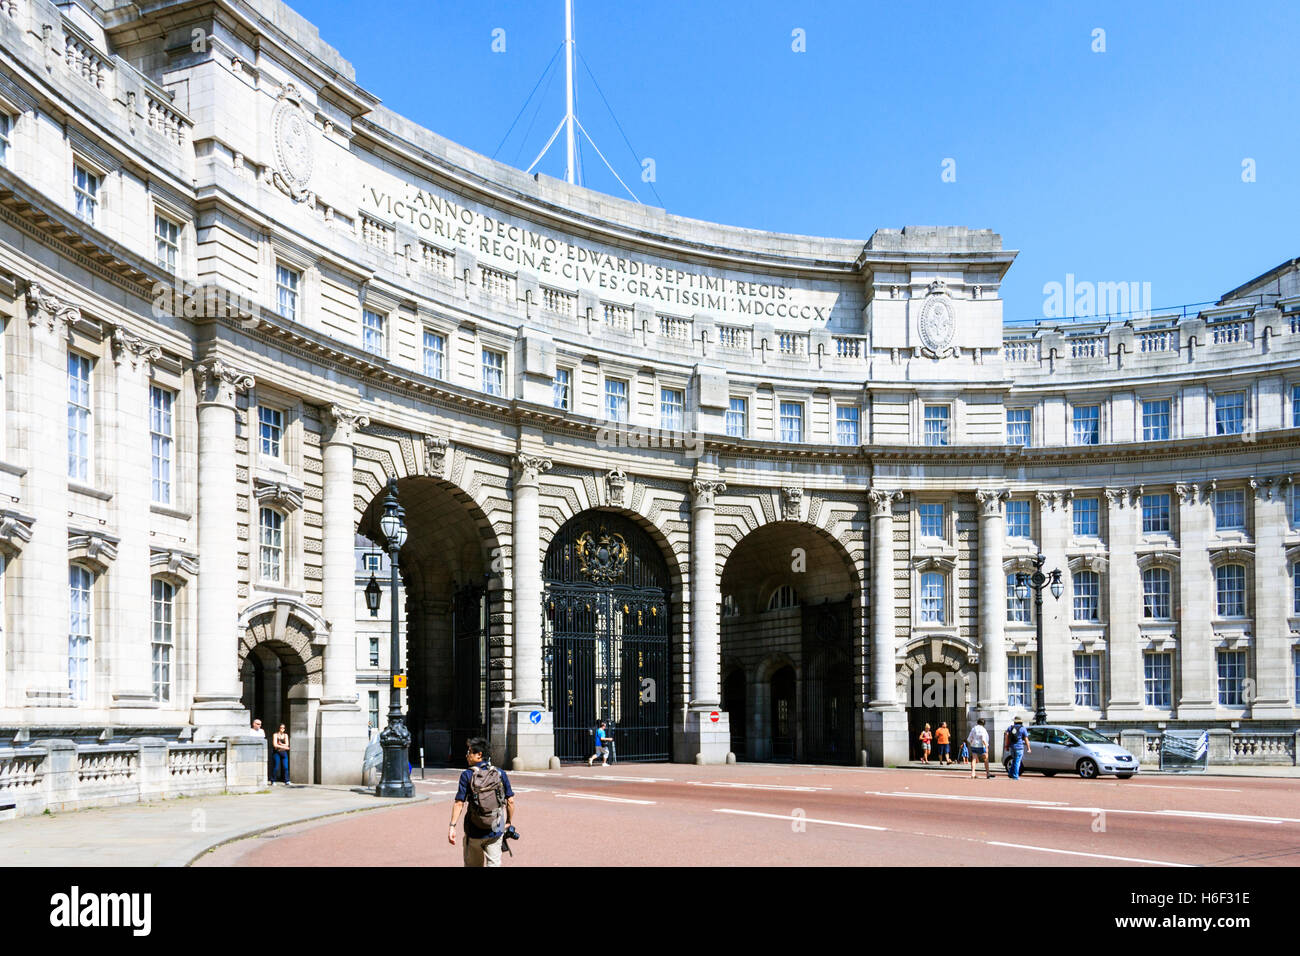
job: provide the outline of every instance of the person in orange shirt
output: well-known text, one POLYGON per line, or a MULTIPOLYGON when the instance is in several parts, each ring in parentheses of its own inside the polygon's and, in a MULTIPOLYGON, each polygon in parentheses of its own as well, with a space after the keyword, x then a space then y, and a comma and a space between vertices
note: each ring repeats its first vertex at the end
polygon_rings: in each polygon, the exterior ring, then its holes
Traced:
POLYGON ((950 755, 950 731, 947 727, 946 722, 941 722, 939 728, 935 731, 934 738, 937 747, 941 765, 949 764, 953 762, 950 755))

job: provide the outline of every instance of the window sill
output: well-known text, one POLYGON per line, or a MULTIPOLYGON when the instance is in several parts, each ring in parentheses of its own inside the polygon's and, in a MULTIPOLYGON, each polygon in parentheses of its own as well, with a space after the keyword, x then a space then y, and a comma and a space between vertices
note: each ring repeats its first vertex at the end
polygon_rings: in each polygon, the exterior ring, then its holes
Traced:
POLYGON ((67 487, 69 491, 80 494, 107 502, 112 500, 113 496, 111 492, 102 491, 87 485, 82 484, 69 480, 67 487))
POLYGON ((253 593, 250 597, 250 604, 256 600, 255 596, 260 594, 291 597, 302 599, 304 595, 304 589, 288 586, 265 583, 253 583, 252 588, 253 593))
POLYGON ((27 469, 21 466, 13 464, 0 460, 0 472, 8 473, 20 478, 24 477, 27 473, 27 469))
POLYGON ((193 517, 190 512, 179 509, 172 506, 159 503, 151 503, 150 509, 152 513, 160 514, 179 519, 188 521, 193 517))

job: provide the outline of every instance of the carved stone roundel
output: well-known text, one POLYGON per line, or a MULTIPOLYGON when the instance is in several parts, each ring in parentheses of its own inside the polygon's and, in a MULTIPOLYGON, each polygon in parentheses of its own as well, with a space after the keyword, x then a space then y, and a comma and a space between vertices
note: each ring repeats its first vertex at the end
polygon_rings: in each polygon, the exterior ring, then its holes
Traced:
POLYGON ((946 354, 951 347, 955 334, 955 317, 952 299, 944 292, 928 295, 922 307, 919 325, 919 333, 923 346, 930 352, 936 355, 946 354))
POLYGON ((291 87, 277 105, 274 118, 276 147, 280 173, 291 193, 298 194, 306 191, 312 175, 314 165, 315 129, 298 101, 295 90, 291 87))

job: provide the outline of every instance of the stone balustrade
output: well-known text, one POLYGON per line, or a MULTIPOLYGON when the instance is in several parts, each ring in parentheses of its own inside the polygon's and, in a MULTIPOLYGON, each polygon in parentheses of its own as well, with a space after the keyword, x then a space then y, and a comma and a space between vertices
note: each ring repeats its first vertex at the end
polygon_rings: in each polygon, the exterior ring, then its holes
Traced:
POLYGON ((68 739, 39 740, 19 749, 0 749, 0 813, 39 814, 45 810, 62 811, 210 793, 246 793, 266 787, 266 740, 261 737, 231 737, 216 743, 182 743, 147 737, 135 738, 123 743, 80 745, 68 739))
MULTIPOLYGON (((1288 730, 1274 732, 1242 731, 1227 729, 1210 729, 1209 768, 1228 766, 1297 766, 1296 754, 1300 748, 1300 732, 1288 730)), ((1162 736, 1160 731, 1126 730, 1116 732, 1098 731, 1117 739, 1118 743, 1136 754, 1143 766, 1155 768, 1161 764, 1162 736)))

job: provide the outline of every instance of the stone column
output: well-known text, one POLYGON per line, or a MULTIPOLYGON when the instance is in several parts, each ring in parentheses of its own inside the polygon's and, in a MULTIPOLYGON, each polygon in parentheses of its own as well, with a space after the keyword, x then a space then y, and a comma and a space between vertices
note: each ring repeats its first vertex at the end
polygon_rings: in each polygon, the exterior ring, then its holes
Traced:
MULTIPOLYGON (((68 679, 67 638, 69 624, 67 428, 67 340, 70 326, 80 321, 80 311, 32 281, 25 294, 26 323, 15 320, 13 365, 23 383, 11 393, 15 405, 11 410, 17 421, 31 423, 18 433, 19 454, 27 469, 22 486, 23 501, 16 506, 28 520, 14 520, 15 531, 30 538, 24 544, 20 561, 6 571, 11 598, 8 610, 11 629, 5 637, 12 668, 7 686, 10 707, 71 707, 68 679)), ((61 721, 60 713, 24 718, 41 724, 61 721)))
POLYGON ((368 424, 368 417, 336 404, 322 411, 323 500, 322 559, 323 614, 331 627, 324 655, 324 686, 318 713, 317 745, 321 784, 356 784, 361 781, 362 765, 368 739, 366 715, 357 702, 355 630, 356 600, 355 571, 355 532, 353 496, 354 432, 368 424))
MULTIPOLYGON (((116 440, 107 443, 117 471, 112 503, 118 540, 116 558, 107 576, 113 627, 107 636, 111 699, 114 721, 135 727, 150 718, 144 709, 157 708, 152 692, 152 590, 149 537, 152 473, 149 434, 149 374, 152 363, 161 358, 161 349, 120 327, 114 330, 112 344, 116 375, 116 440)), ((172 677, 175 688, 176 667, 173 663, 172 677)))
POLYGON ((726 484, 714 478, 697 478, 692 481, 691 582, 691 650, 690 673, 691 700, 684 718, 683 739, 684 755, 698 764, 724 764, 731 747, 728 716, 720 710, 720 636, 717 613, 720 597, 720 584, 716 568, 717 556, 715 533, 715 496, 725 490, 726 484))
POLYGON ((539 519, 539 476, 551 468, 552 462, 545 458, 521 453, 514 458, 512 547, 513 693, 507 727, 507 748, 512 757, 512 769, 532 770, 548 768, 554 756, 553 714, 545 709, 542 690, 542 588, 539 519))
POLYGON ((1002 726, 1006 720, 1007 659, 1005 633, 1007 611, 1006 576, 1003 566, 1005 535, 1004 501, 1008 496, 1006 489, 980 489, 975 493, 980 506, 979 530, 978 593, 980 644, 980 685, 977 700, 977 714, 986 719, 986 728, 990 729, 1002 726))
POLYGON ((898 765, 908 760, 907 719, 904 707, 897 700, 894 585, 893 502, 903 497, 902 491, 873 487, 868 492, 871 509, 871 592, 870 596, 871 644, 871 698, 864 712, 863 736, 868 762, 877 766, 898 765))
POLYGON ((1292 479, 1289 475, 1255 480, 1254 540, 1255 546, 1252 637, 1254 645, 1254 662, 1249 674, 1255 681, 1255 691, 1249 700, 1251 718, 1289 719, 1292 712, 1291 682, 1293 645, 1288 620, 1293 592, 1290 578, 1284 540, 1288 527, 1287 496, 1292 479))
POLYGON ((1136 559, 1140 492, 1122 488, 1106 488, 1109 562, 1106 577, 1108 626, 1106 634, 1107 648, 1104 671, 1109 673, 1109 681, 1102 691, 1102 701, 1106 719, 1141 719, 1144 699, 1141 636, 1142 604, 1141 574, 1136 559))
MULTIPOLYGON (((1066 550, 1072 534, 1072 514, 1068 503, 1073 496, 1071 492, 1053 492, 1050 496, 1050 504, 1040 507, 1040 551, 1047 558, 1042 571, 1047 574, 1058 568, 1062 571, 1063 590, 1060 599, 1054 597, 1049 586, 1042 592, 1044 701, 1049 720, 1061 719, 1064 710, 1073 707, 1073 642, 1070 628, 1073 617, 1073 583, 1066 550)), ((1023 713, 1026 724, 1031 723, 1036 701, 1035 689, 1031 680, 1030 696, 1023 713)), ((994 735, 994 746, 1001 755, 1002 732, 1006 727, 999 727, 994 735)))
POLYGON ((253 377, 215 358, 194 368, 199 393, 198 414, 198 527, 199 571, 197 590, 197 686, 192 713, 196 739, 214 738, 245 732, 249 723, 248 712, 241 706, 237 669, 237 522, 235 476, 236 394, 254 385, 253 377))
POLYGON ((1211 621, 1216 609, 1215 583, 1209 559, 1209 510, 1206 504, 1213 488, 1196 484, 1180 483, 1175 487, 1180 499, 1179 514, 1180 571, 1179 576, 1180 611, 1177 650, 1174 656, 1174 699, 1177 719, 1214 719, 1217 713, 1216 672, 1211 621))

